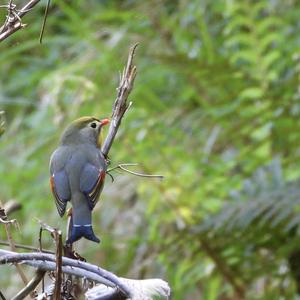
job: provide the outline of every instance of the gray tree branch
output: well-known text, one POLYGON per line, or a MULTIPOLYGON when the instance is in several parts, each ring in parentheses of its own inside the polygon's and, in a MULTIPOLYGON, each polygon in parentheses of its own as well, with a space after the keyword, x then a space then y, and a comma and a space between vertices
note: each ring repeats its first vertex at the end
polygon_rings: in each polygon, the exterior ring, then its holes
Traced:
POLYGON ((128 109, 130 107, 130 103, 127 103, 128 96, 132 90, 134 82, 137 72, 136 66, 133 65, 133 60, 134 54, 138 44, 135 44, 130 50, 126 66, 121 74, 119 86, 117 89, 118 93, 115 101, 113 107, 111 121, 107 136, 103 144, 102 149, 102 153, 107 157, 108 154, 113 142, 116 135, 122 119, 125 113, 128 109))
MULTIPOLYGON (((108 296, 115 297, 117 294, 120 299, 145 300, 153 299, 155 297, 161 297, 168 298, 170 295, 170 289, 167 283, 160 279, 135 280, 119 277, 112 273, 95 265, 79 261, 64 257, 62 257, 62 273, 68 274, 88 279, 101 284, 89 290, 86 294, 87 299, 101 300, 104 299, 114 299, 108 296)), ((0 249, 0 264, 17 263, 22 263, 44 271, 56 271, 56 259, 55 255, 42 253, 17 253, 0 249)))
POLYGON ((40 2, 40 0, 31 0, 23 6, 20 10, 16 10, 15 5, 11 3, 11 0, 9 3, 7 8, 8 14, 6 20, 4 24, 0 29, 0 42, 4 40, 15 32, 24 27, 26 26, 22 23, 22 22, 21 18, 31 10, 34 6, 40 2))
MULTIPOLYGON (((97 266, 93 265, 89 263, 79 261, 64 257, 62 257, 62 272, 65 273, 81 277, 86 277, 86 278, 106 285, 112 287, 118 287, 125 295, 130 296, 130 291, 124 283, 114 274, 97 266)), ((15 263, 19 263, 21 262, 28 265, 45 270, 56 270, 56 256, 51 254, 41 253, 18 253, 4 250, 0 249, 0 264, 15 263)))

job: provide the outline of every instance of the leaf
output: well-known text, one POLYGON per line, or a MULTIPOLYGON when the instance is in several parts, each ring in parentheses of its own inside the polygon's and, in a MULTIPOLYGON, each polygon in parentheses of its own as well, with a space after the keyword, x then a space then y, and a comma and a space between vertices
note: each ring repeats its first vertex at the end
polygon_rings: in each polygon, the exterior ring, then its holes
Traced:
POLYGON ((251 87, 242 91, 239 95, 240 98, 244 100, 253 99, 253 100, 257 100, 263 97, 263 92, 261 88, 257 87, 251 87))
POLYGON ((270 225, 272 227, 278 226, 279 224, 287 219, 291 216, 292 212, 291 206, 289 206, 289 203, 285 203, 287 204, 283 207, 281 209, 278 214, 277 213, 270 225))
POLYGON ((262 61, 262 65, 264 68, 265 69, 269 69, 273 67, 273 63, 274 64, 280 59, 281 55, 282 54, 278 51, 272 51, 267 54, 269 55, 264 56, 263 60, 262 61))
MULTIPOLYGON (((276 28, 278 31, 278 27, 283 25, 281 21, 276 17, 272 16, 268 16, 258 22, 257 23, 255 28, 256 32, 258 35, 262 35, 264 37, 271 33, 272 35, 272 28, 276 33, 276 28)), ((276 41, 279 37, 280 39, 280 34, 277 33, 276 36, 277 36, 276 41)))
POLYGON ((242 28, 250 28, 252 25, 252 20, 243 15, 239 14, 241 15, 237 15, 233 17, 225 28, 224 34, 226 35, 230 35, 235 30, 239 30, 242 28))
POLYGON ((300 215, 297 215, 291 218, 291 219, 284 228, 284 232, 288 232, 296 226, 299 226, 300 222, 300 215))
POLYGON ((230 36, 226 41, 226 45, 227 47, 242 46, 251 47, 255 45, 255 40, 250 36, 244 33, 240 33, 230 36))
POLYGON ((272 46, 276 46, 276 45, 280 39, 281 36, 276 32, 272 32, 260 39, 260 43, 256 46, 259 47, 261 53, 265 53, 272 46))
POLYGON ((254 49, 243 49, 239 50, 230 56, 230 61, 234 64, 238 64, 247 63, 253 65, 255 65, 257 61, 257 53, 252 50, 254 49))

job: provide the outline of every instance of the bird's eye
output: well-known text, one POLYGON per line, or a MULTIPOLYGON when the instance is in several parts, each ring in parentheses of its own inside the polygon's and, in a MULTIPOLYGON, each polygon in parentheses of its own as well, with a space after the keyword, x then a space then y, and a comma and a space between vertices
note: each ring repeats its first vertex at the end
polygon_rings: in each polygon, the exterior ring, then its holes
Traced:
POLYGON ((97 126, 97 125, 94 121, 93 124, 92 122, 90 126, 93 128, 96 128, 97 126))

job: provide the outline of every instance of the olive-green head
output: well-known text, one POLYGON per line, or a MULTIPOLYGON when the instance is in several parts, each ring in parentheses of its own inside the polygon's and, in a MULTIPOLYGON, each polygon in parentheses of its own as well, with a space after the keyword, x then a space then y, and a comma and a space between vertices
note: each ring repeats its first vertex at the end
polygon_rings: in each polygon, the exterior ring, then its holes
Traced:
POLYGON ((109 123, 109 120, 107 119, 100 120, 94 117, 86 116, 87 117, 82 117, 72 122, 64 131, 61 138, 61 145, 79 144, 83 144, 90 143, 95 144, 99 149, 101 146, 101 130, 103 126, 109 123))

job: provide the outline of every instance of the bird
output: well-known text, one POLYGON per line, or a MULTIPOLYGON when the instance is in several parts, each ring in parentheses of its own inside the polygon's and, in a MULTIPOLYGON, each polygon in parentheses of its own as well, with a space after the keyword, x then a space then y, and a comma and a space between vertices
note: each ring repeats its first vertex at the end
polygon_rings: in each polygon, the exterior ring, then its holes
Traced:
POLYGON ((71 232, 65 244, 72 244, 82 238, 99 243, 100 239, 95 235, 92 225, 92 211, 96 204, 103 189, 108 162, 101 151, 101 130, 103 126, 109 123, 109 119, 104 119, 100 120, 95 117, 85 116, 74 121, 66 128, 61 136, 59 146, 52 154, 50 160, 50 186, 60 218, 65 214, 67 203, 70 200, 72 207, 71 219, 72 223, 71 232))

